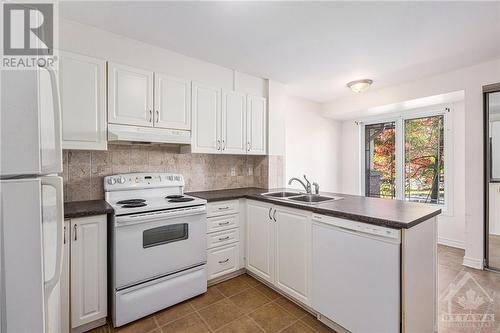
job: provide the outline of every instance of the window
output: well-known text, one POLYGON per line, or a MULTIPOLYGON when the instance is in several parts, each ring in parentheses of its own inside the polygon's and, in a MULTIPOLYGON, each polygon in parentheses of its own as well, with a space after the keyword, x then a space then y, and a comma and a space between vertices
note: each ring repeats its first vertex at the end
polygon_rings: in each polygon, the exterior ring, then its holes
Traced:
POLYGON ((363 144, 363 189, 366 196, 394 199, 400 199, 415 202, 446 205, 446 190, 446 137, 445 133, 446 123, 446 113, 449 109, 437 111, 403 116, 381 122, 367 123, 362 126, 363 144))
POLYGON ((440 116, 435 116, 405 120, 404 126, 405 136, 405 168, 405 191, 404 196, 406 200, 410 201, 439 204, 444 204, 444 118, 441 114, 440 116))
POLYGON ((365 126, 365 191, 365 195, 371 197, 396 198, 395 181, 395 176, 396 172, 395 163, 395 145, 396 141, 395 132, 395 122, 373 124, 365 126))

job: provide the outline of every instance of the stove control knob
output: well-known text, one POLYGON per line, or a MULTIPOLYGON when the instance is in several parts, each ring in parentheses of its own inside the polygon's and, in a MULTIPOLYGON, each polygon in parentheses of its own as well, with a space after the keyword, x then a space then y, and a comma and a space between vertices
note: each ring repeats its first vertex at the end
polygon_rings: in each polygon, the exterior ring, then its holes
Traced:
POLYGON ((122 175, 121 177, 119 177, 117 181, 118 181, 119 184, 123 184, 127 181, 126 180, 122 175))
POLYGON ((114 185, 116 182, 115 178, 108 178, 107 183, 110 185, 114 185))

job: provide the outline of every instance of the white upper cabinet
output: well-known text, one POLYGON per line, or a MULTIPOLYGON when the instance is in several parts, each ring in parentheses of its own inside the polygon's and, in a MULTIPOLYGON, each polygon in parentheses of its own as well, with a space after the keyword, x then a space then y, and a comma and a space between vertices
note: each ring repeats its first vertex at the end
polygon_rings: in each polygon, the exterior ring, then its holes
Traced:
POLYGON ((203 85, 196 83, 192 83, 192 114, 193 118, 192 131, 192 152, 199 153, 216 153, 221 151, 220 127, 221 111, 221 90, 219 89, 203 85))
POLYGON ((106 61, 99 59, 67 52, 60 52, 60 69, 59 74, 61 95, 60 93, 62 116, 62 139, 63 149, 80 149, 103 150, 107 149, 106 124, 106 61))
POLYGON ((109 62, 108 67, 108 122, 118 124, 145 126, 149 127, 153 125, 153 72, 109 62))
POLYGON ((222 99, 222 124, 221 128, 222 132, 222 152, 229 154, 246 154, 246 95, 236 92, 224 92, 222 99))
POLYGON ((155 82, 154 86, 155 96, 155 116, 155 127, 174 129, 187 130, 191 130, 191 90, 190 81, 161 74, 155 73, 155 82))
POLYGON ((249 96, 235 91, 225 91, 200 84, 192 83, 192 114, 193 118, 192 131, 192 144, 191 151, 197 153, 247 154, 266 155, 267 137, 267 122, 266 99, 262 97, 249 96))
POLYGON ((267 151, 267 104, 266 99, 262 97, 252 96, 248 95, 247 100, 247 154, 265 155, 267 151))

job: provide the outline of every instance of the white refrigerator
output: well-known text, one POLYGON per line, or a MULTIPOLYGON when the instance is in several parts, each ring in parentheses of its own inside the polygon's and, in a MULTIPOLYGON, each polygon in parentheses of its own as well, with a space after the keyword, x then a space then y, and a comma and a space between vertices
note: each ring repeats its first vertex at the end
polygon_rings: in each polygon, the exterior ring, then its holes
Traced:
POLYGON ((63 257, 63 185, 62 178, 61 117, 57 79, 54 71, 44 68, 33 70, 2 70, 0 74, 1 103, 0 124, 0 284, 0 333, 23 332, 62 332, 60 313, 61 296, 58 290, 63 257))

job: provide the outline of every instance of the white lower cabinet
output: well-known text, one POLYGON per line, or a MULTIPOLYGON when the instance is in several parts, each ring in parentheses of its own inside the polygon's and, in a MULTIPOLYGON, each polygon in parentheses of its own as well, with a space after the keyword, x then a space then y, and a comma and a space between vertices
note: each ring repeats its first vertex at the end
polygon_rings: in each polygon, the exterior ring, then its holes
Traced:
POLYGON ((247 241, 246 268, 264 280, 273 283, 274 281, 274 240, 274 223, 270 216, 273 205, 261 202, 253 201, 247 201, 247 212, 246 221, 247 241))
POLYGON ((290 296, 307 305, 310 304, 310 293, 311 217, 310 212, 249 200, 247 204, 247 256, 246 268, 251 272, 270 283, 290 296))
POLYGON ((306 304, 309 304, 310 286, 310 271, 311 241, 311 216, 309 212, 287 208, 280 206, 275 206, 273 216, 275 223, 276 246, 275 247, 275 260, 276 264, 275 285, 284 292, 306 304))
POLYGON ((240 256, 240 233, 239 204, 238 200, 232 200, 230 201, 225 201, 209 203, 207 207, 207 260, 208 280, 212 280, 241 269, 240 256))
POLYGON ((208 250, 208 272, 209 280, 216 278, 235 271, 239 269, 239 244, 237 243, 218 247, 208 250))
POLYGON ((99 215, 72 219, 69 221, 70 229, 65 238, 70 241, 70 271, 71 291, 70 295, 71 303, 71 326, 73 329, 107 317, 107 235, 106 231, 107 215, 99 215))

